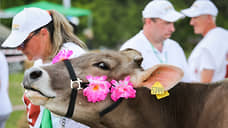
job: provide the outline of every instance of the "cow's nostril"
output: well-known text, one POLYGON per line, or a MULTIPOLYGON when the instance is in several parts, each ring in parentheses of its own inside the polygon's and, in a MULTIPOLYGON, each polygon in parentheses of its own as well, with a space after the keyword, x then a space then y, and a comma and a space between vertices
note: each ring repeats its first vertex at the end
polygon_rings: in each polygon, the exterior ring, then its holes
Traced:
POLYGON ((35 79, 39 78, 42 74, 43 73, 39 70, 35 70, 37 71, 34 71, 30 73, 30 77, 31 79, 35 79))

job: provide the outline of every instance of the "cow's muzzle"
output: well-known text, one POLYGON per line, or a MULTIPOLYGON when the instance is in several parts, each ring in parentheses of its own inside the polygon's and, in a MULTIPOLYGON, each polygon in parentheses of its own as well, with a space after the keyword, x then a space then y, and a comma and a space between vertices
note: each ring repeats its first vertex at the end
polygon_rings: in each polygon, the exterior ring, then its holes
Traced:
POLYGON ((45 97, 50 98, 54 98, 54 96, 49 96, 43 93, 38 87, 37 87, 33 85, 37 84, 36 82, 40 80, 43 74, 43 71, 41 69, 34 67, 32 68, 31 68, 25 71, 24 75, 24 79, 22 83, 21 84, 25 89, 38 92, 40 94, 45 97))

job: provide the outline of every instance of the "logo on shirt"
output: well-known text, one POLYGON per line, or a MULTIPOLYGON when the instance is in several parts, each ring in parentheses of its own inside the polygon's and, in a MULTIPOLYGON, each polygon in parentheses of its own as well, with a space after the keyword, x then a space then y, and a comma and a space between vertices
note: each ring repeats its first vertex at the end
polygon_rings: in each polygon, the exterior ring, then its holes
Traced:
POLYGON ((196 68, 194 72, 196 75, 198 72, 198 70, 196 68))

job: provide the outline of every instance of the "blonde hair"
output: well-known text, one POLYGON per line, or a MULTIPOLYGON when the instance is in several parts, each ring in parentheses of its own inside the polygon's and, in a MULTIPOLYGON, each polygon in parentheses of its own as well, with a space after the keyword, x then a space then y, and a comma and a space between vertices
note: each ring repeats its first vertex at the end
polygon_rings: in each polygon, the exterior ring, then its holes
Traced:
POLYGON ((49 31, 51 38, 52 44, 52 49, 51 53, 49 57, 49 59, 53 58, 59 51, 63 43, 72 42, 76 44, 85 49, 87 49, 87 48, 86 44, 79 39, 73 32, 73 28, 67 20, 63 15, 54 10, 51 10, 49 11, 52 17, 53 26, 53 30, 49 30, 49 31), (50 32, 50 31, 54 31, 52 32, 50 32))

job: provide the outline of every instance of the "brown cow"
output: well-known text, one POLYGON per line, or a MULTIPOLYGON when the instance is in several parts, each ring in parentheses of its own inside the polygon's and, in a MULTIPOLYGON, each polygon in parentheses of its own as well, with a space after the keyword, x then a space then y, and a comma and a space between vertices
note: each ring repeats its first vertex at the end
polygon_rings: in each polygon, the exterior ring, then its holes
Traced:
MULTIPOLYGON (((99 76, 106 75, 109 81, 113 79, 118 80, 124 79, 125 76, 130 75, 131 77, 131 81, 134 85, 136 89, 136 98, 130 99, 125 99, 111 111, 103 115, 105 116, 100 116, 99 113, 114 103, 109 96, 103 101, 94 103, 88 102, 86 98, 82 93, 83 90, 78 90, 77 97, 73 114, 72 119, 96 128, 228 128, 228 100, 225 99, 228 97, 228 85, 227 80, 212 84, 186 83, 178 83, 183 74, 180 69, 169 65, 159 65, 145 71, 144 72, 140 66, 142 58, 138 52, 129 50, 120 52, 108 51, 93 53, 89 53, 71 60, 75 73, 84 82, 88 81, 84 78, 88 75, 99 76), (154 82, 159 81, 169 92, 170 96, 158 100, 155 96, 150 94, 150 89, 154 82)), ((35 104, 44 106, 54 113, 63 116, 67 113, 67 109, 69 104, 71 91, 69 74, 63 62, 60 62, 53 65, 37 68, 32 68, 26 71, 23 84, 27 91, 26 96, 35 104)))

